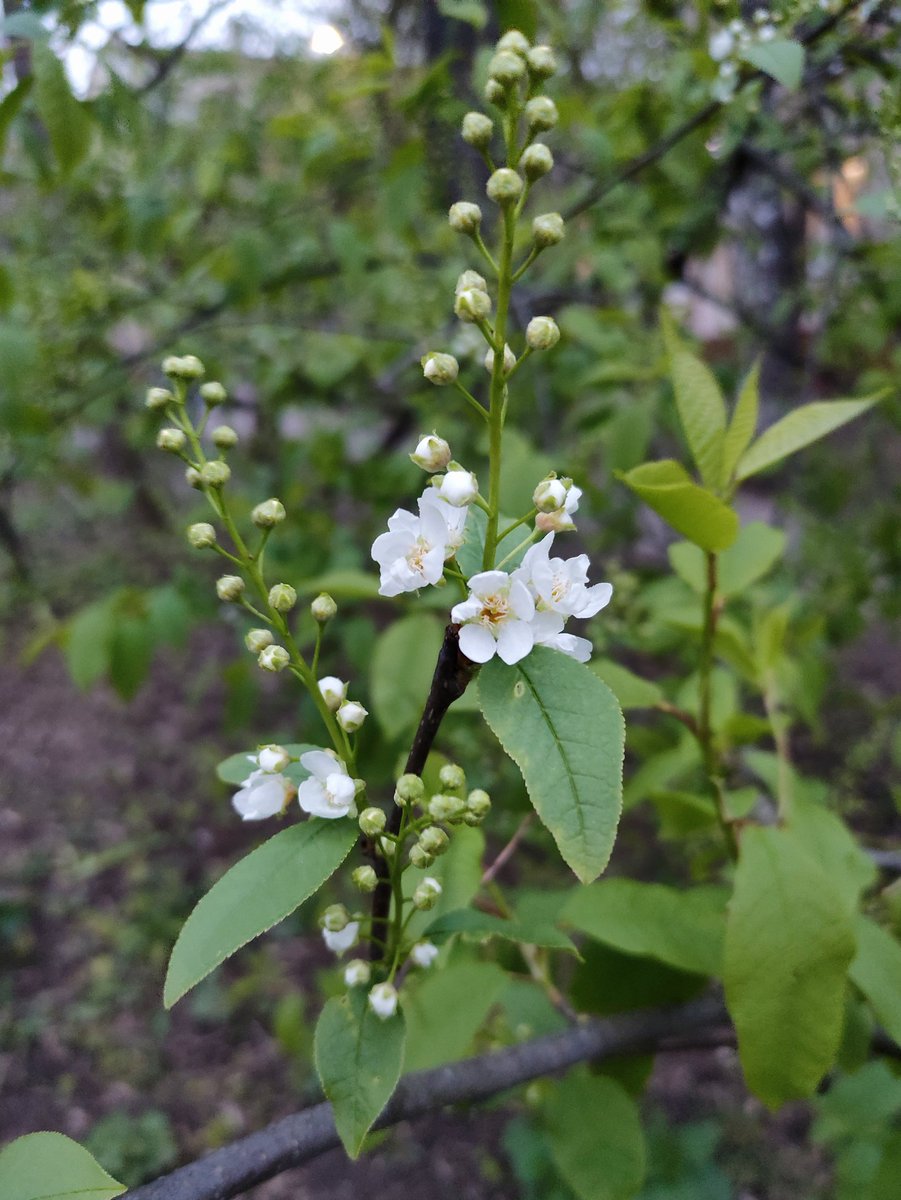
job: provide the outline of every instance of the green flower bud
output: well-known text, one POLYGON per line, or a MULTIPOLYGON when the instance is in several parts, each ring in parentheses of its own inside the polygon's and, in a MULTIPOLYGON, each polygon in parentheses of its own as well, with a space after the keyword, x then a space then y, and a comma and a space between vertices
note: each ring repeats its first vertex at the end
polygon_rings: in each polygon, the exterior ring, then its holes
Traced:
POLYGON ((182 430, 172 427, 168 427, 160 430, 157 436, 156 444, 159 449, 174 453, 178 453, 182 451, 186 442, 186 437, 182 430))
POLYGON ((500 51, 489 62, 489 76, 506 88, 511 87, 525 77, 526 67, 523 58, 518 54, 508 51, 500 51))
POLYGON ((474 203, 461 201, 455 203, 450 207, 448 217, 451 228, 458 232, 471 235, 477 232, 481 223, 482 215, 480 207, 474 203))
POLYGON ((203 480, 199 471, 191 465, 185 470, 185 479, 189 486, 198 490, 202 488, 203 484, 203 480))
MULTIPOLYGON (((505 344, 504 350, 502 371, 505 376, 509 374, 516 364, 517 360, 509 344, 505 344)), ((484 366, 489 373, 493 372, 494 366, 495 354, 494 350, 489 348, 484 358, 484 366)))
POLYGON ((475 289, 487 292, 487 284, 486 279, 477 272, 473 270, 465 270, 458 278, 455 288, 455 295, 459 295, 463 291, 469 289, 475 289))
POLYGON ((212 440, 215 446, 220 449, 229 449, 234 447, 239 441, 238 435, 234 429, 227 425, 222 425, 215 428, 212 432, 212 440))
POLYGON ((448 763, 441 767, 439 774, 439 780, 443 787, 453 791, 462 791, 466 785, 465 773, 459 765, 448 763))
POLYGON ((450 844, 447 834, 437 826, 430 826, 423 831, 418 840, 418 844, 425 852, 438 857, 447 850, 450 844))
POLYGON ((275 673, 279 672, 289 665, 290 659, 290 654, 285 648, 279 645, 270 645, 262 650, 258 656, 258 665, 264 670, 275 673))
POLYGON ((381 833, 384 829, 386 825, 386 814, 380 808, 373 806, 364 809, 359 818, 359 826, 361 830, 366 836, 373 837, 381 833))
POLYGON ((430 352, 422 357, 421 361, 424 377, 437 386, 444 386, 453 383, 458 376, 459 366, 457 359, 449 354, 438 352, 430 352))
POLYGON ((474 322, 487 318, 491 311, 491 300, 487 293, 481 289, 467 288, 460 292, 455 298, 454 311, 458 318, 467 322, 474 322))
MULTIPOLYGON (((371 980, 371 966, 365 960, 357 958, 349 961, 344 970, 344 981, 347 987, 366 986, 371 980)), ((372 868, 360 868, 368 870, 372 868)))
POLYGON ((437 821, 448 822, 456 821, 462 818, 466 808, 464 800, 460 797, 442 794, 436 794, 430 798, 427 808, 430 817, 437 821))
POLYGON ((190 526, 187 531, 187 537, 191 546, 200 549, 211 548, 216 544, 217 538, 216 531, 213 525, 206 523, 195 523, 190 526))
POLYGON ((536 45, 530 49, 527 55, 527 63, 530 73, 537 78, 543 79, 551 77, 557 71, 557 64, 555 56, 550 46, 544 45, 536 45))
POLYGON ((260 528, 271 528, 285 520, 286 516, 286 511, 281 501, 276 498, 271 498, 254 507, 251 515, 253 523, 260 528))
POLYGON ((182 359, 177 356, 168 356, 162 362, 161 367, 163 374, 171 378, 181 378, 181 371, 182 359))
POLYGON ((434 856, 426 850, 417 842, 411 848, 409 852, 409 861, 412 866, 418 869, 424 869, 432 865, 434 861, 434 856))
POLYGON ((566 500, 567 489, 565 484, 553 475, 541 481, 536 487, 533 493, 533 503, 540 513, 554 512, 564 507, 566 500))
POLYGON ((330 932, 340 932, 350 923, 350 915, 346 907, 342 904, 335 904, 328 907, 321 915, 319 921, 320 927, 330 932))
POLYGON ((394 795, 395 803, 401 807, 411 804, 419 804, 425 796, 425 789, 423 781, 418 775, 408 773, 401 776, 397 782, 394 795))
POLYGON ((175 397, 172 392, 167 389, 158 387, 152 387, 146 392, 145 408, 156 411, 165 409, 169 403, 175 402, 175 397))
POLYGON ((250 652, 258 655, 268 647, 272 646, 275 638, 269 629, 251 629, 245 636, 245 645, 250 652))
POLYGON ((548 350, 554 347, 560 339, 560 331, 556 322, 550 316, 536 316, 529 321, 526 331, 527 344, 534 350, 548 350))
POLYGON ((210 381, 201 385, 199 392, 201 398, 207 407, 211 408, 223 404, 227 398, 227 393, 225 388, 220 382, 214 381, 210 381))
POLYGON ((378 880, 377 874, 372 866, 367 865, 356 868, 352 873, 352 880, 355 886, 361 891, 365 893, 370 893, 376 888, 378 880))
POLYGON ((227 575, 219 578, 216 585, 217 594, 220 600, 233 602, 239 600, 245 589, 245 582, 240 576, 232 575, 227 575))
POLYGON ((271 587, 268 596, 269 605, 278 612, 284 613, 289 611, 295 606, 297 599, 297 592, 292 586, 285 583, 277 583, 271 587))
POLYGON ((412 899, 414 907, 420 910, 427 910, 433 908, 437 902, 442 892, 441 884, 435 879, 431 877, 427 877, 415 888, 412 899))
POLYGON ((334 599, 328 593, 322 593, 311 602, 310 608, 311 614, 318 623, 323 625, 334 618, 337 613, 337 605, 334 599))
POLYGON ((534 181, 549 173, 553 167, 553 157, 549 148, 543 143, 536 142, 526 148, 521 157, 521 166, 528 180, 534 181))
POLYGON ((507 94, 505 88, 495 78, 489 78, 484 89, 484 94, 486 101, 501 108, 506 107, 507 94))
POLYGON ((524 185, 521 176, 513 169, 504 167, 496 170, 489 178, 486 188, 489 198, 500 205, 510 204, 518 200, 523 190, 524 185))
POLYGON ((563 218, 559 213, 550 213, 536 216, 532 223, 532 232, 535 245, 542 249, 558 244, 565 237, 565 230, 563 218))
POLYGON ((463 119, 462 128, 462 136, 464 141, 477 148, 486 148, 490 143, 493 131, 493 123, 488 116, 479 112, 474 111, 466 114, 463 119))
POLYGON ((202 378, 205 373, 205 366, 197 356, 191 355, 180 358, 180 377, 189 381, 202 378))
POLYGON ((489 795, 483 789, 476 789, 469 793, 466 803, 467 814, 475 818, 479 821, 483 820, 490 810, 491 804, 489 795))
POLYGON ((202 481, 210 487, 222 487, 228 482, 231 476, 231 471, 227 464, 218 460, 212 460, 205 463, 200 471, 202 481))
POLYGON ((551 98, 546 96, 537 96, 528 101, 525 108, 525 115, 530 130, 550 130, 557 124, 559 117, 557 106, 551 98))
POLYGON ((496 45, 497 52, 511 51, 519 55, 526 56, 530 49, 530 44, 527 38, 518 30, 513 29, 508 31, 501 36, 496 45))
POLYGON ((348 733, 356 732, 362 725, 369 713, 360 702, 348 701, 341 705, 336 714, 336 720, 343 730, 348 733))
POLYGON ((432 472, 442 471, 446 469, 452 457, 451 448, 446 440, 436 435, 422 435, 417 445, 415 451, 409 455, 411 461, 425 471, 432 472))

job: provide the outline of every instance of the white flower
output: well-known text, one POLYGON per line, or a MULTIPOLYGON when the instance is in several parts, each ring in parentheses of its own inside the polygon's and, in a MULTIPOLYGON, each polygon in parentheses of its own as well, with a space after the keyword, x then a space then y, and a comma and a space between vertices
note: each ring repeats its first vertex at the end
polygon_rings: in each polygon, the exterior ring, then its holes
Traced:
POLYGON ((584 554, 567 559, 549 557, 555 536, 551 533, 527 551, 519 568, 513 574, 528 586, 534 598, 538 612, 552 612, 564 617, 587 618, 593 616, 608 604, 612 595, 612 584, 600 583, 593 586, 588 585, 589 558, 584 554))
POLYGON ((258 769, 253 771, 243 783, 240 789, 232 798, 232 805, 244 820, 261 820, 281 813, 294 794, 294 784, 284 776, 258 769))
MULTIPOLYGON (((547 631, 536 629, 535 633, 535 645, 543 645, 563 653, 583 663, 589 661, 594 646, 590 640, 560 631, 553 631, 548 626, 547 631)), ((550 614, 540 614, 536 621, 536 625, 540 617, 550 616, 550 614)))
POLYGON ((540 512, 536 518, 536 527, 543 532, 562 532, 574 530, 575 526, 572 516, 578 509, 582 491, 579 487, 564 483, 566 490, 566 496, 563 506, 551 512, 540 512))
POLYGON ((439 948, 429 941, 420 941, 413 946, 410 952, 410 957, 417 966, 424 968, 430 967, 439 954, 439 948))
POLYGON ((734 48, 734 34, 728 29, 720 29, 711 36, 708 47, 710 56, 715 62, 719 62, 728 57, 734 48))
POLYGON ((433 505, 420 505, 420 517, 399 508, 388 521, 388 532, 380 535, 374 541, 371 553, 380 568, 380 595, 391 597, 437 583, 443 574, 448 532, 447 526, 441 513, 433 505))
POLYGON ((485 663, 496 654, 510 666, 525 657, 534 646, 534 635, 530 624, 535 614, 534 600, 523 581, 497 569, 474 575, 469 581, 470 597, 452 609, 451 620, 462 626, 459 637, 460 650, 473 662, 485 663))
POLYGON ((291 762, 291 758, 287 751, 280 745, 271 744, 261 748, 255 757, 259 767, 262 771, 269 773, 279 773, 291 762))
POLYGON ((565 484, 557 478, 549 478, 541 481, 536 487, 533 493, 533 504, 541 512, 551 512, 564 507, 567 496, 567 490, 565 484))
POLYGON ((355 803, 355 784, 348 774, 344 762, 323 750, 306 751, 300 758, 300 765, 310 772, 310 777, 302 782, 297 789, 298 802, 303 810, 311 815, 329 819, 333 819, 356 814, 355 803))
POLYGON ((328 949, 340 955, 350 948, 356 943, 360 926, 360 921, 351 921, 339 931, 334 931, 327 929, 322 929, 322 935, 328 949))
POLYGON ((386 1020, 393 1016, 397 1010, 398 1004, 398 994, 394 986, 386 981, 372 988, 368 997, 369 1008, 382 1020, 386 1020))
POLYGON ((344 702, 346 697, 348 684, 336 677, 328 676, 318 680, 319 690, 328 708, 332 711, 337 711, 344 702))
POLYGON ((464 529, 469 511, 468 507, 456 507, 444 499, 436 487, 428 487, 418 501, 420 514, 426 509, 431 509, 438 513, 445 522, 446 534, 444 560, 452 559, 464 541, 464 529))
POLYGON ((434 434, 423 436, 419 441, 414 452, 410 456, 413 463, 428 472, 442 471, 446 468, 452 457, 451 449, 448 442, 444 439, 434 434))
POLYGON ((464 507, 472 503, 478 495, 478 482, 474 473, 452 466, 444 476, 436 478, 434 489, 442 499, 452 506, 457 508, 464 507))
POLYGON ((338 723, 344 731, 349 733, 354 732, 360 728, 368 715, 368 711, 360 703, 351 701, 341 705, 337 712, 336 717, 338 723))
POLYGON ((353 987, 368 984, 371 976, 371 969, 369 964, 363 959, 353 959, 346 966, 344 972, 344 981, 347 987, 353 987))

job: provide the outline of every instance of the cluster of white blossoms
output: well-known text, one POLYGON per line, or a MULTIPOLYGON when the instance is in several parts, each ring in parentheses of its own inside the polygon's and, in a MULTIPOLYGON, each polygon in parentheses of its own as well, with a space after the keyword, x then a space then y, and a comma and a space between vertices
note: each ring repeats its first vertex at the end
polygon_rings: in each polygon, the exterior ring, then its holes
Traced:
POLYGON ((356 815, 357 783, 349 774, 343 761, 330 751, 317 749, 306 752, 296 760, 281 746, 271 745, 262 748, 256 755, 247 755, 253 768, 232 799, 233 807, 245 821, 265 819, 283 813, 295 796, 301 809, 311 816, 332 819, 356 815), (283 773, 289 764, 295 761, 308 773, 308 777, 298 785, 283 773))

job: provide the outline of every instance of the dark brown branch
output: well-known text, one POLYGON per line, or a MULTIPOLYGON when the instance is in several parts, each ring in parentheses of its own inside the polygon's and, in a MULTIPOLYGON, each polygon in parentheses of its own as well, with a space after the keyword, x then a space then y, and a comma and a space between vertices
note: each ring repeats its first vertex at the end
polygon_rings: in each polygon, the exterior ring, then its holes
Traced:
MULTIPOLYGON (((566 1031, 436 1069, 417 1072, 403 1079, 374 1128, 385 1128, 453 1104, 486 1100, 521 1084, 563 1070, 580 1062, 664 1049, 675 1038, 683 1048, 687 1040, 727 1021, 725 1009, 719 999, 707 998, 677 1008, 622 1015, 607 1020, 587 1020, 566 1031)), ((149 1184, 126 1193, 122 1200, 229 1200, 253 1186, 340 1145, 329 1104, 323 1103, 292 1115, 149 1184)), ((723 1036, 732 1038, 730 1026, 723 1036)))

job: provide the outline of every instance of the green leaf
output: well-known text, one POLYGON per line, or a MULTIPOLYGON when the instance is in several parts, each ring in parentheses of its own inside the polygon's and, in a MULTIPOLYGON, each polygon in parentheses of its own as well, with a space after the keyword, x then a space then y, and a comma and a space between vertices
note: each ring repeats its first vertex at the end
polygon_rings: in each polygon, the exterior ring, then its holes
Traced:
POLYGON ((569 937, 550 923, 543 922, 539 923, 521 922, 515 919, 505 919, 473 909, 458 909, 441 916, 426 928, 424 936, 435 941, 442 941, 458 933, 472 934, 481 937, 499 937, 513 942, 579 953, 569 937))
POLYGON ((682 466, 673 459, 643 464, 617 476, 668 523, 684 536, 704 549, 713 552, 723 551, 735 541, 739 527, 739 520, 735 512, 711 492, 695 484, 682 466))
POLYGON ((344 569, 327 572, 302 583, 297 586, 298 595, 303 598, 317 595, 321 592, 326 592, 337 600, 362 600, 379 599, 379 580, 376 574, 349 569, 344 569))
POLYGON ((477 0, 438 0, 438 8, 442 15, 452 18, 471 25, 478 30, 482 30, 486 25, 488 17, 484 4, 477 0))
POLYGON ((126 1187, 110 1176, 81 1145, 60 1133, 43 1131, 26 1135, 13 1141, 0 1151, 0 1195, 5 1200, 106 1200, 126 1192, 126 1187))
POLYGON ((26 75, 5 95, 0 103, 0 158, 2 158, 6 143, 6 139, 10 126, 20 110, 33 85, 34 77, 30 75, 26 75))
POLYGON ((66 637, 64 654, 69 672, 76 686, 85 690, 89 688, 105 675, 109 668, 111 651, 115 628, 115 606, 118 596, 113 594, 86 607, 76 614, 69 624, 66 637))
POLYGON ((721 974, 725 918, 726 891, 717 887, 697 887, 687 890, 617 878, 602 881, 575 891, 562 909, 561 918, 589 936, 628 954, 654 958, 676 968, 693 973, 715 976, 721 974))
POLYGON ((373 712, 386 737, 392 739, 415 730, 423 712, 444 635, 444 625, 437 617, 421 612, 400 619, 388 627, 376 640, 371 659, 370 693, 373 712))
POLYGON ((646 1151, 640 1116, 636 1105, 622 1086, 610 1078, 590 1075, 585 1070, 573 1071, 556 1086, 544 1106, 552 1156, 562 1177, 580 1200, 627 1200, 638 1192, 644 1180, 646 1168, 646 1151))
POLYGON ((583 961, 577 965, 572 981, 570 999, 577 1010, 604 1015, 683 1003, 704 991, 709 985, 708 977, 675 969, 657 960, 623 953, 599 942, 589 941, 583 947, 583 961))
POLYGON ((861 893, 875 882, 877 875, 876 866, 861 848, 853 835, 839 816, 802 794, 798 783, 790 778, 789 787, 792 798, 788 827, 828 877, 835 892, 842 897, 849 913, 856 911, 861 893))
POLYGON ((280 832, 237 863, 219 879, 192 911, 181 931, 171 954, 164 989, 164 1004, 167 1009, 232 954, 290 914, 325 882, 343 861, 358 838, 356 823, 347 819, 327 820, 313 818, 280 832))
POLYGON ((711 488, 719 487, 722 473, 723 446, 726 423, 726 407, 719 385, 709 368, 688 349, 679 337, 674 324, 665 311, 662 318, 663 335, 667 350, 679 416, 688 443, 704 484, 711 488))
POLYGON ((652 708, 664 699, 663 693, 657 684, 640 677, 621 665, 606 659, 598 659, 590 663, 591 669, 613 692, 622 710, 641 708, 652 708))
POLYGON ((110 679, 118 694, 125 700, 132 699, 146 678, 153 653, 152 631, 146 617, 120 612, 115 619, 110 647, 109 669, 110 679))
MULTIPOLYGON (((760 522, 751 522, 742 526, 734 543, 720 555, 717 570, 717 591, 723 596, 738 595, 768 573, 783 554, 786 540, 783 531, 760 522)), ((667 549, 672 567, 681 578, 701 595, 706 589, 706 559, 700 548, 688 542, 675 543, 667 549)))
POLYGON ((886 395, 885 390, 864 399, 824 401, 807 404, 791 412, 764 431, 739 461, 736 473, 737 480, 741 481, 778 462, 787 456, 827 435, 870 409, 886 395))
MULTIPOLYGON (((257 751, 254 749, 233 754, 218 764, 216 771, 217 776, 222 782, 237 786, 242 785, 255 768, 250 760, 256 756, 257 751)), ((310 744, 282 743, 285 750, 295 758, 319 748, 310 744)), ((297 783, 307 778, 309 773, 297 763, 293 763, 283 772, 297 783)))
POLYGON ((484 666, 479 675, 479 699, 485 719, 523 775, 528 793, 539 817, 553 835, 562 856, 582 882, 589 882, 601 873, 609 859, 622 806, 622 772, 625 728, 622 713, 611 691, 587 667, 554 650, 537 646, 526 658, 512 667, 495 658, 484 666))
POLYGON ((740 55, 744 60, 767 74, 788 89, 795 90, 799 87, 803 74, 805 58, 805 49, 799 42, 788 39, 774 39, 768 42, 757 42, 740 51, 740 55))
POLYGON ((405 1066, 408 1071, 425 1069, 460 1059, 471 1050, 473 1040, 507 985, 507 976, 496 964, 485 962, 463 962, 453 964, 439 971, 422 975, 415 981, 412 976, 405 985, 404 1009, 408 1030, 405 1066))
POLYGON ((857 919, 857 952, 849 971, 852 982, 866 997, 879 1021, 897 1044, 901 1046, 901 944, 889 933, 869 918, 859 915, 857 919))
POLYGON ((738 1034, 739 1052, 748 1087, 771 1107, 809 1095, 832 1065, 842 1031, 846 972, 855 948, 854 932, 844 900, 821 867, 810 857, 800 840, 786 829, 749 826, 744 832, 727 922, 724 962, 724 979, 727 1004, 738 1034))
POLYGON ((337 1131, 349 1156, 354 1159, 359 1155, 365 1136, 391 1097, 402 1072, 405 1043, 405 1023, 401 1010, 384 1021, 368 1007, 366 988, 354 988, 345 996, 330 999, 323 1009, 316 1027, 314 1050, 316 1068, 326 1097, 331 1102, 337 1131))
POLYGON ((47 130, 54 155, 63 173, 68 173, 83 160, 90 146, 92 125, 86 109, 72 94, 63 68, 56 56, 48 47, 40 43, 34 43, 32 57, 35 80, 35 99, 40 117, 47 130))
POLYGON ((721 486, 728 487, 738 462, 749 446, 756 431, 759 407, 759 389, 760 359, 754 365, 745 380, 741 389, 725 435, 723 451, 721 486))

